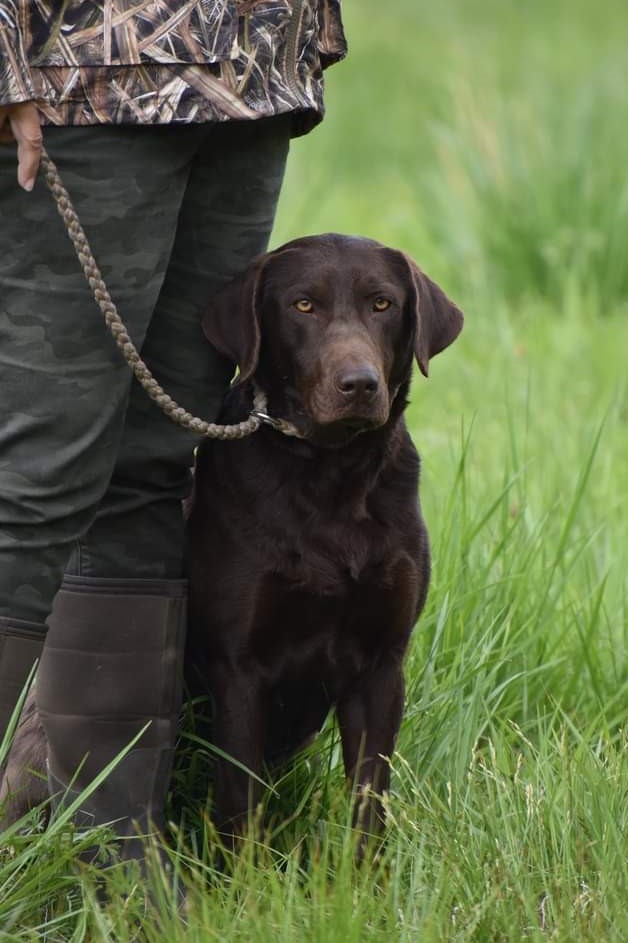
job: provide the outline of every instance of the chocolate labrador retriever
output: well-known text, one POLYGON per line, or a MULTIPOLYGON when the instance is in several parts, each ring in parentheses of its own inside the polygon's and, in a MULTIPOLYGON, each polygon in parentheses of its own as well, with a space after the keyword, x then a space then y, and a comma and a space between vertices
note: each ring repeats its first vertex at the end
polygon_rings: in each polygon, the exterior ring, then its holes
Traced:
MULTIPOLYGON (((212 740, 226 758, 216 760, 215 821, 225 836, 238 834, 258 793, 258 779, 266 762, 272 765, 295 752, 319 731, 332 707, 338 715, 346 774, 357 786, 356 823, 376 830, 384 817, 379 796, 389 787, 389 764, 402 716, 404 689, 402 666, 410 635, 427 595, 430 567, 428 540, 418 501, 419 459, 403 421, 415 356, 425 377, 430 358, 452 343, 462 328, 463 314, 407 256, 370 240, 332 234, 298 239, 260 258, 213 302, 202 323, 209 341, 240 369, 221 416, 223 422, 238 422, 250 415, 255 389, 265 391, 270 416, 292 423, 292 437, 266 424, 254 436, 234 442, 204 441, 198 450, 194 492, 188 520, 191 616, 186 671, 193 694, 210 693, 213 703, 212 740)), ((44 769, 45 743, 31 695, 9 761, 14 783, 26 767, 44 769)), ((10 820, 46 797, 43 779, 32 778, 6 813, 10 820)))
POLYGON ((215 791, 215 821, 224 835, 237 833, 256 798, 262 766, 288 756, 318 733, 332 707, 338 717, 346 775, 357 786, 356 823, 376 829, 382 817, 380 797, 389 785, 389 763, 402 717, 404 690, 402 666, 411 631, 426 599, 430 569, 428 540, 418 501, 419 459, 403 421, 415 356, 426 377, 430 358, 453 342, 463 326, 463 314, 407 256, 370 240, 331 234, 299 239, 261 257, 217 298, 204 317, 204 331, 212 344, 239 368, 238 377, 227 399, 222 420, 235 423, 250 414, 255 387, 267 393, 269 415, 292 423, 296 435, 289 437, 267 425, 252 437, 233 442, 204 441, 198 450, 194 493, 189 521, 191 612, 188 666, 213 697, 213 743, 237 763, 219 758, 215 791))

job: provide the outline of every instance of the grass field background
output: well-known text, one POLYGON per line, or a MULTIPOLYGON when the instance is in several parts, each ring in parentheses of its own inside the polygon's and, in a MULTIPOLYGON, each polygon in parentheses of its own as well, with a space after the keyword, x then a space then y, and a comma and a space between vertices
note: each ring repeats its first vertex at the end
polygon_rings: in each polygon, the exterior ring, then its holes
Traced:
MULTIPOLYGON (((176 789, 186 814, 179 862, 190 888, 188 916, 181 921, 155 875, 157 903, 142 917, 140 888, 111 875, 112 901, 98 905, 89 871, 79 883, 73 867, 77 843, 64 825, 14 836, 0 858, 0 941, 212 940, 341 943, 356 941, 586 941, 622 943, 628 938, 628 277, 628 8, 618 0, 531 0, 347 1, 344 9, 351 56, 328 73, 328 119, 310 136, 294 143, 273 244, 307 233, 333 230, 368 235, 405 250, 464 308, 467 325, 458 342, 434 361, 429 381, 416 376, 408 421, 423 458, 422 499, 435 555, 432 589, 408 659, 406 715, 395 757, 388 840, 379 860, 357 870, 353 864, 349 809, 333 726, 324 733, 316 752, 297 763, 267 802, 268 843, 248 846, 227 875, 213 872, 211 831, 202 810, 187 798, 192 773, 181 768, 176 789)), ((187 764, 202 763, 202 749, 187 764)))

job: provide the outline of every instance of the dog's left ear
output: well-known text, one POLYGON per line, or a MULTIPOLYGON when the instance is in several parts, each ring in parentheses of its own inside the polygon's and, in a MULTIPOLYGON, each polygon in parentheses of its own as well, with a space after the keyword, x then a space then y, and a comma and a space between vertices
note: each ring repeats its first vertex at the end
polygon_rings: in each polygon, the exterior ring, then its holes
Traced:
POLYGON ((415 341, 415 356, 422 373, 427 378, 429 371, 429 360, 452 343, 462 330, 464 318, 463 313, 438 285, 422 272, 413 260, 402 253, 408 271, 411 288, 410 304, 414 304, 416 317, 417 329, 415 341))

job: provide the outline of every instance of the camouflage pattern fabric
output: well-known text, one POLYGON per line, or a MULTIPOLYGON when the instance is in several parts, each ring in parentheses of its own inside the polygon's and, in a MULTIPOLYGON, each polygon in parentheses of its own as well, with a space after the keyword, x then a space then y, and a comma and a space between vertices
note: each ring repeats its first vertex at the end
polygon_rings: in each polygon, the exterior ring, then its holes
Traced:
POLYGON ((0 0, 0 105, 37 98, 45 123, 63 125, 106 123, 192 123, 264 117, 289 112, 293 114, 293 134, 304 133, 321 119, 323 112, 323 68, 345 56, 346 48, 338 0, 99 0, 0 0))
MULTIPOLYGON (((171 423, 138 387, 102 321, 47 188, 40 178, 30 195, 15 185, 14 148, 1 146, 0 161, 0 616, 43 623, 66 566, 77 575, 116 578, 179 578, 183 571, 181 498, 187 494, 196 436, 171 423)), ((62 171, 114 301, 150 368, 182 405, 205 418, 214 420, 232 369, 204 340, 198 315, 213 292, 265 249, 271 229, 289 142, 289 118, 264 121, 176 127, 47 128, 46 147, 62 171)))

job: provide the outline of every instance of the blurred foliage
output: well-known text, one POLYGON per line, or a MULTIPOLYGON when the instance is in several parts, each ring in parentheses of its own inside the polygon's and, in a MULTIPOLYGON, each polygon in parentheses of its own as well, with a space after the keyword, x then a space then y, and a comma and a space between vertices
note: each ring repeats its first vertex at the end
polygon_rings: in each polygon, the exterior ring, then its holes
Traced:
POLYGON ((422 0, 398 0, 393 5, 363 0, 345 4, 345 18, 351 46, 349 59, 328 73, 328 116, 325 125, 309 139, 296 142, 276 234, 278 242, 300 233, 331 230, 361 233, 404 248, 415 255, 428 272, 458 293, 498 294, 515 301, 533 297, 546 298, 559 310, 575 300, 602 312, 628 299, 628 176, 625 169, 628 140, 628 70, 625 51, 628 38, 628 7, 615 0, 555 0, 551 4, 535 0, 446 0, 434 5, 422 0))

